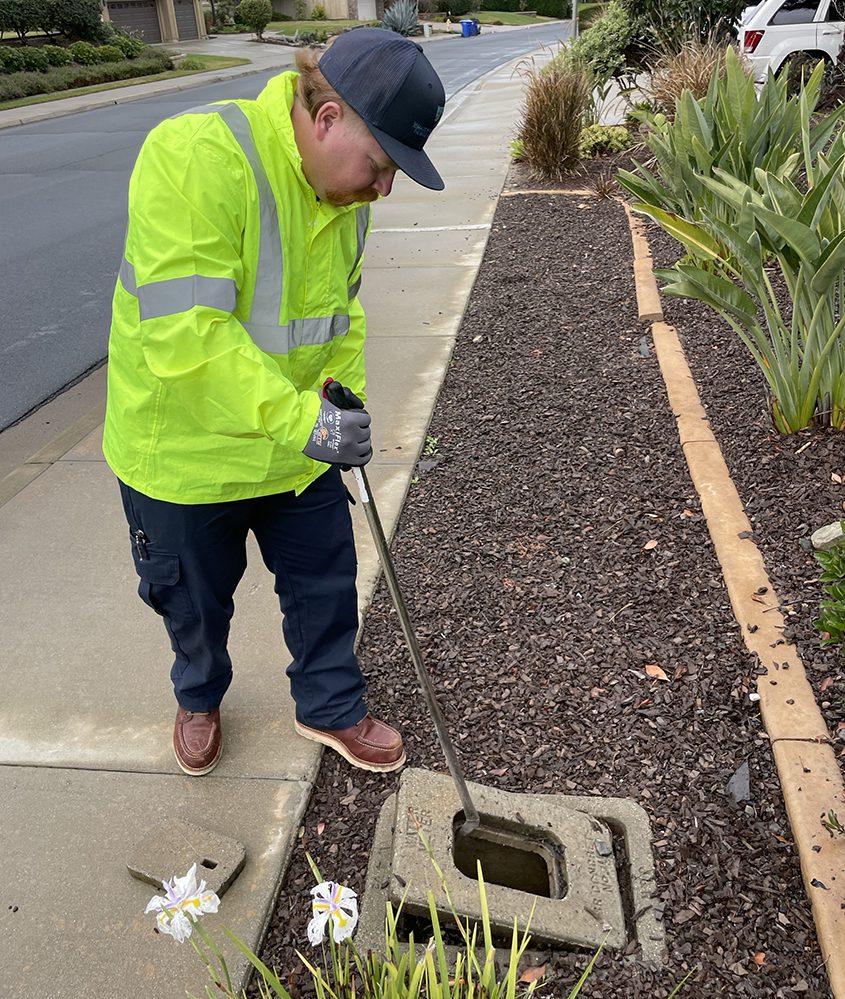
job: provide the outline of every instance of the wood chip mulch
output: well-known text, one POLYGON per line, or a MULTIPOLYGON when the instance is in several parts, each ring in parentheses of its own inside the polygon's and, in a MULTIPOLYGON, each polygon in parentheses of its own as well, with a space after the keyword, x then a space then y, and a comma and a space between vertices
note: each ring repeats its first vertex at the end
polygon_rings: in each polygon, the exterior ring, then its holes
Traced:
MULTIPOLYGON (((436 448, 412 486, 392 545, 397 568, 468 779, 516 792, 614 795, 638 801, 650 815, 658 888, 670 952, 667 967, 655 970, 631 954, 603 953, 583 995, 588 999, 665 998, 691 969, 682 997, 830 997, 770 748, 756 704, 749 700, 756 664, 744 647, 680 447, 647 326, 637 322, 628 225, 621 205, 605 198, 537 194, 502 199, 429 432, 436 448), (726 786, 746 761, 750 771, 750 800, 735 801, 726 786), (644 667, 658 666, 668 680, 650 678, 644 667)), ((841 437, 816 433, 780 440, 765 416, 763 395, 750 358, 715 317, 691 303, 675 303, 668 315, 683 334, 708 412, 746 505, 773 580, 813 678, 834 678, 823 697, 832 729, 842 718, 843 669, 835 651, 819 651, 812 625, 819 593, 813 560, 798 542, 814 528, 841 515, 845 485, 831 482, 831 472, 845 472, 841 437)), ((398 777, 367 774, 326 753, 270 926, 262 955, 300 995, 310 994, 295 949, 309 950, 304 930, 310 915, 308 850, 326 875, 363 890, 375 818, 398 777)), ((384 584, 379 585, 367 617, 360 651, 373 712, 403 729, 410 765, 446 772, 384 584)), ((565 997, 590 955, 547 951, 545 995, 565 997)), ((656 253, 672 256, 671 244, 655 236, 656 253)))

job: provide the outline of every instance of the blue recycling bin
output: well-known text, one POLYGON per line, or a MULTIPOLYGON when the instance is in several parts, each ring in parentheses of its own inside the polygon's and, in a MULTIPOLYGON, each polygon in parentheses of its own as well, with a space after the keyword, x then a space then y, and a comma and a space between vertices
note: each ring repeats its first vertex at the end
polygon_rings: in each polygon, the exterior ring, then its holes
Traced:
POLYGON ((461 19, 460 23, 461 25, 461 33, 462 37, 471 37, 474 33, 473 29, 474 25, 472 19, 461 19))
POLYGON ((480 27, 478 19, 473 18, 471 19, 473 27, 472 35, 476 36, 480 34, 480 27))

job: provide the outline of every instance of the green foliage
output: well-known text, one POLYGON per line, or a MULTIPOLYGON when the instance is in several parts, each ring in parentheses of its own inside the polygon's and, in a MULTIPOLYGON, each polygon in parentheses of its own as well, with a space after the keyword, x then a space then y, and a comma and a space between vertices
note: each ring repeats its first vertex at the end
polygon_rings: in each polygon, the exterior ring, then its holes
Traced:
POLYGON ((109 40, 109 44, 117 46, 123 54, 125 58, 130 59, 135 58, 142 54, 147 47, 141 40, 127 35, 120 34, 116 34, 109 40))
POLYGON ((237 9, 238 19, 247 25, 260 39, 268 23, 272 20, 273 14, 270 0, 242 0, 237 9))
POLYGON ((178 67, 180 70, 201 71, 207 69, 207 64, 200 58, 196 56, 189 56, 180 63, 178 67))
POLYGON ((584 69, 597 79, 606 79, 622 70, 625 63, 625 52, 632 38, 633 29, 631 19, 623 6, 615 0, 611 0, 603 14, 592 23, 591 27, 578 36, 569 51, 569 56, 574 64, 584 69))
POLYGON ((312 20, 319 21, 323 21, 327 19, 326 11, 322 4, 316 4, 313 9, 310 16, 312 20))
POLYGON ((50 66, 62 66, 70 64, 73 61, 71 53, 64 47, 52 45, 44 45, 41 50, 47 58, 48 62, 50 66))
POLYGON ((516 162, 521 162, 524 158, 524 144, 522 140, 518 138, 512 140, 510 147, 511 158, 516 162))
POLYGON ((382 22, 381 27, 398 33, 404 36, 408 36, 416 32, 419 26, 418 11, 415 0, 394 0, 390 7, 386 8, 382 22))
POLYGON ((447 14, 453 20, 464 16, 470 13, 474 6, 474 0, 439 0, 439 10, 447 14))
POLYGON ((22 40, 26 39, 26 35, 41 28, 45 18, 45 9, 42 0, 0 0, 0 30, 13 32, 22 40))
POLYGON ((785 79, 769 76, 759 94, 734 49, 726 50, 724 75, 714 68, 705 99, 699 104, 688 91, 679 99, 674 122, 661 113, 637 113, 651 131, 646 141, 655 161, 653 171, 639 164, 633 172, 619 171, 619 183, 639 201, 691 221, 714 216, 729 225, 736 214, 731 204, 714 193, 706 181, 720 170, 760 192, 759 169, 784 181, 795 177, 801 165, 801 152, 805 138, 813 160, 841 127, 842 108, 810 125, 818 99, 822 69, 809 80, 801 98, 788 98, 785 79))
POLYGON ((703 40, 714 34, 726 39, 743 10, 748 4, 748 0, 675 0, 618 0, 630 14, 634 31, 632 38, 647 45, 673 48, 679 46, 693 34, 703 40))
MULTIPOLYGON (((819 65, 801 95, 795 148, 779 171, 757 166, 750 183, 717 166, 696 177, 708 196, 693 214, 696 222, 642 201, 633 208, 650 216, 685 246, 690 259, 658 274, 668 282, 664 293, 703 301, 721 315, 748 348, 767 382, 773 424, 782 433, 791 433, 810 425, 845 429, 845 140, 840 127, 845 108, 811 126, 811 114, 817 98, 823 69, 819 65), (772 277, 774 271, 788 292, 790 307, 782 310, 772 277), (800 161, 807 186, 799 188, 790 177, 800 161), (832 133, 836 138, 823 152, 832 133)), ((696 102, 701 147, 707 148, 706 120, 696 102)), ((629 179, 620 174, 620 182, 630 188, 629 179)), ((753 146, 754 135, 745 138, 753 146)))
POLYGON ((13 73, 25 70, 25 62, 22 48, 9 46, 0 46, 0 71, 7 73, 13 73))
POLYGON ((95 42, 105 38, 107 31, 102 21, 99 0, 52 0, 51 17, 54 28, 70 39, 95 42))
POLYGON ((592 124, 582 129, 579 142, 579 153, 582 158, 588 159, 620 152, 630 146, 631 138, 627 128, 621 125, 615 125, 609 126, 597 124, 592 124))
POLYGON ((73 65, 52 68, 46 73, 18 73, 0 76, 0 101, 22 98, 87 86, 152 75, 172 68, 169 57, 157 51, 152 54, 130 61, 124 60, 119 63, 104 63, 87 66, 73 65))
POLYGON ((572 12, 571 0, 535 0, 530 4, 530 8, 536 10, 538 15, 561 19, 571 18, 572 12))
POLYGON ((821 645, 845 645, 845 545, 838 544, 827 550, 815 552, 815 556, 822 569, 820 579, 824 586, 825 597, 820 604, 820 616, 815 622, 815 626, 822 634, 821 645))
POLYGON ((23 69, 27 71, 46 72, 50 65, 48 57, 41 48, 29 46, 20 49, 23 60, 23 69))
POLYGON ((117 45, 101 45, 95 49, 98 62, 118 62, 124 59, 123 53, 117 45))
POLYGON ((68 48, 74 62, 84 66, 88 66, 93 65, 98 62, 97 50, 95 46, 85 41, 79 41, 74 43, 68 48))
POLYGON ((523 157, 536 175, 548 180, 561 181, 579 162, 579 141, 589 101, 591 87, 587 75, 576 67, 561 62, 549 64, 540 73, 532 70, 526 74, 528 78, 522 110, 522 118, 518 137, 523 146, 523 157))
POLYGON ((295 0, 295 12, 296 20, 305 20, 307 13, 307 0, 295 0))

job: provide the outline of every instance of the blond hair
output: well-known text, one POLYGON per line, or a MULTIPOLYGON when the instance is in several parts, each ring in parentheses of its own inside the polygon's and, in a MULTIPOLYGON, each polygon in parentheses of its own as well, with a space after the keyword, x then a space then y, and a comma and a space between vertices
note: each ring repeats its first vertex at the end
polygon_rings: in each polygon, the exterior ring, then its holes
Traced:
POLYGON ((323 105, 329 102, 335 102, 341 105, 345 114, 351 115, 352 120, 356 120, 365 128, 363 121, 332 87, 319 69, 319 51, 312 47, 298 49, 295 54, 296 68, 299 74, 297 95, 313 120, 323 105))

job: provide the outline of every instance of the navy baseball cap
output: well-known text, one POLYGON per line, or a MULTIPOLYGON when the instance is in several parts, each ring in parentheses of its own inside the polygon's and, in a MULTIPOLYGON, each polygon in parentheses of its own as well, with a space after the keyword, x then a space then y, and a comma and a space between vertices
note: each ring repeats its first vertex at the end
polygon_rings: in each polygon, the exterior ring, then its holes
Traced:
POLYGON ((392 31, 376 28, 358 28, 341 34, 319 59, 319 67, 324 77, 339 95, 361 117, 380 146, 399 168, 418 184, 433 190, 443 190, 444 182, 424 151, 423 146, 441 117, 445 106, 445 92, 441 81, 418 44, 392 31))

